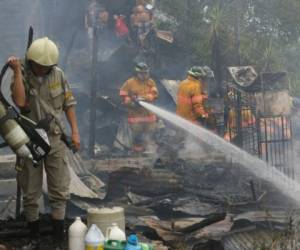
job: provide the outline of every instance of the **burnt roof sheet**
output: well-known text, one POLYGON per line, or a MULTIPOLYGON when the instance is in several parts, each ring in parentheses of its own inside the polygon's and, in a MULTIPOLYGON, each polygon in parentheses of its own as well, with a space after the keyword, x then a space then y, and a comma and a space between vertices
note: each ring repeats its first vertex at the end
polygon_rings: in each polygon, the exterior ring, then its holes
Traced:
MULTIPOLYGON (((269 247, 271 246, 273 242, 271 233, 263 230, 254 230, 252 231, 244 232, 233 234, 224 238, 222 241, 225 250, 244 250, 263 249, 270 249, 269 247)), ((271 248, 275 250, 279 249, 280 248, 271 248)))

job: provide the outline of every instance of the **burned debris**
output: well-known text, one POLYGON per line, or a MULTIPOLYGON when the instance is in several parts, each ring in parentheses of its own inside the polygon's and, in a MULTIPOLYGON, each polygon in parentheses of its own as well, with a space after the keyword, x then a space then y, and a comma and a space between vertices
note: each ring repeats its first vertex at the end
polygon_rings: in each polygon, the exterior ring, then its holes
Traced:
MULTIPOLYGON (((226 29, 217 30, 210 2, 197 9, 201 1, 174 3, 188 18, 179 13, 174 16, 164 12, 166 7, 161 1, 140 0, 103 0, 50 2, 26 0, 22 3, 0 1, 0 8, 11 14, 20 6, 24 9, 15 16, 19 24, 23 22, 25 10, 44 15, 33 15, 29 24, 35 27, 30 29, 25 59, 10 56, 0 76, 0 109, 0 131, 4 141, 14 150, 4 149, 0 157, 0 250, 16 249, 88 249, 92 246, 107 250, 118 249, 196 250, 269 249, 299 249, 299 190, 295 154, 295 124, 293 120, 297 99, 293 100, 288 71, 271 69, 269 61, 263 67, 254 60, 243 60, 254 66, 242 66, 239 43, 239 17, 235 19, 234 31, 237 40, 228 42, 236 46, 238 63, 223 58, 226 53, 222 47, 229 36, 219 37, 226 29), (187 21, 196 15, 198 26, 213 34, 209 41, 212 45, 211 55, 208 47, 195 45, 204 42, 196 34, 194 24, 187 21), (192 34, 192 45, 182 44, 182 33, 186 39, 192 34), (62 123, 63 112, 71 125, 68 131, 62 123), (37 193, 31 196, 27 187, 33 188, 37 193), (20 126, 19 133, 11 132, 16 125, 20 126), (12 138, 23 140, 17 147, 12 138), (78 127, 74 108, 77 102, 78 127), (43 32, 50 37, 39 38, 43 32), (23 152, 29 161, 25 164, 23 152), (58 64, 59 52, 63 56, 58 64), (61 65, 66 74, 56 66, 61 65)), ((13 25, 11 29, 3 32, 18 50, 12 51, 22 58, 20 42, 15 42, 11 34, 21 28, 13 25)), ((250 14, 255 11, 252 0, 246 13, 250 14)), ((0 14, 0 31, 7 23, 0 14)), ((0 56, 9 57, 0 43, 0 56)))

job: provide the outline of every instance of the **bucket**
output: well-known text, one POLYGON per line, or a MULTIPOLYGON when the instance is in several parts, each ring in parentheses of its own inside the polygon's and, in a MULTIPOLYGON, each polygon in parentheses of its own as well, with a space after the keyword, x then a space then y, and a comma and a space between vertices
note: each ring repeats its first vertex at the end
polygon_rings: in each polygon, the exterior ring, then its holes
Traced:
POLYGON ((93 224, 97 225, 99 229, 103 232, 106 232, 108 227, 110 227, 113 223, 117 223, 117 224, 122 231, 125 232, 125 222, 124 209, 121 207, 115 207, 111 208, 100 208, 102 209, 94 208, 88 209, 87 222, 89 227, 93 224))

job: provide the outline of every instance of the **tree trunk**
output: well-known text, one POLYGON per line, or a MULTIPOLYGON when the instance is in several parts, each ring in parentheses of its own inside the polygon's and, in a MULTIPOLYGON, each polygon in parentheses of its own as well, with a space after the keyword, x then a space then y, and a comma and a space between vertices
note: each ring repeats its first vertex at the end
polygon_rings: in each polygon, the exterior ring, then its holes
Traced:
POLYGON ((220 40, 215 30, 213 36, 212 55, 212 63, 215 74, 215 77, 217 85, 217 94, 218 92, 221 96, 222 94, 222 83, 223 79, 222 66, 223 60, 221 52, 220 44, 220 40))

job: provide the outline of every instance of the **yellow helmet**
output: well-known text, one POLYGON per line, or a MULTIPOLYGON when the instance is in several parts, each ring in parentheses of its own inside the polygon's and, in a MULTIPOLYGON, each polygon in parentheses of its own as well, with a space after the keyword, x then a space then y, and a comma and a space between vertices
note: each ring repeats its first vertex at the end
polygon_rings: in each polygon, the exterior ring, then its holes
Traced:
POLYGON ((27 60, 31 60, 42 66, 53 66, 57 64, 58 62, 59 56, 59 52, 57 47, 53 41, 51 41, 48 37, 44 37, 33 41, 26 54, 26 56, 27 60))

